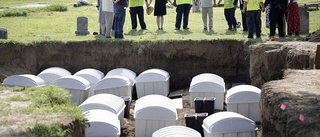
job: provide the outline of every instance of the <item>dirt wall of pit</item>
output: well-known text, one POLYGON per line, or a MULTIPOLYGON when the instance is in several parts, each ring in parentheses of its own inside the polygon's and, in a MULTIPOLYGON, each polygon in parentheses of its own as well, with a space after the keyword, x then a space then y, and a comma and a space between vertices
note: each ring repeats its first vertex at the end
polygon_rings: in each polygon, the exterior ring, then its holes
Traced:
POLYGON ((159 68, 168 71, 170 75, 170 85, 172 90, 179 89, 188 88, 192 78, 197 75, 203 73, 213 73, 222 76, 227 81, 250 83, 249 74, 249 54, 248 50, 249 44, 242 41, 227 40, 223 41, 218 40, 214 41, 180 41, 158 42, 139 42, 139 43, 128 41, 113 41, 103 42, 99 41, 77 42, 46 42, 30 44, 27 45, 14 43, 7 43, 0 46, 0 73, 9 76, 15 74, 19 74, 28 73, 36 75, 46 68, 54 66, 62 67, 68 70, 73 74, 78 71, 85 68, 94 68, 100 70, 106 74, 109 70, 122 67, 130 69, 138 74, 150 68, 159 68))

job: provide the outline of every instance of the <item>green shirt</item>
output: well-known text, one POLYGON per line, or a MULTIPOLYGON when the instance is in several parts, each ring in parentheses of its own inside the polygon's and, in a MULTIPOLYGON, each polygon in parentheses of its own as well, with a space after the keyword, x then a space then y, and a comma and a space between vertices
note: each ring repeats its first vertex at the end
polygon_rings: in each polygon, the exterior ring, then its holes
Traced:
POLYGON ((229 9, 234 8, 233 2, 235 1, 233 0, 224 0, 224 7, 225 9, 229 9))
POLYGON ((262 0, 245 0, 243 1, 247 2, 247 11, 258 10, 260 10, 260 4, 259 3, 264 1, 262 0))
POLYGON ((176 0, 176 4, 178 5, 187 4, 191 4, 192 2, 192 0, 176 0))
POLYGON ((136 7, 143 6, 144 2, 144 0, 129 0, 129 2, 130 6, 128 7, 136 7))

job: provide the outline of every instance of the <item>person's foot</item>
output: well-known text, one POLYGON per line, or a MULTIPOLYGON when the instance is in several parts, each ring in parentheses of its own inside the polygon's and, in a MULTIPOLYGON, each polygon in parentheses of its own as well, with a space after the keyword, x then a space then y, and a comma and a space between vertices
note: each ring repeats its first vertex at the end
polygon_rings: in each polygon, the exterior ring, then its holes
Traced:
POLYGON ((189 30, 189 28, 187 26, 186 28, 182 28, 185 30, 189 30))
POLYGON ((274 36, 270 36, 269 39, 269 41, 275 41, 275 37, 274 36))
POLYGON ((160 28, 160 30, 163 30, 163 28, 160 28))
POLYGON ((295 36, 299 36, 299 32, 297 32, 296 31, 295 36))
POLYGON ((252 35, 248 35, 247 38, 253 38, 253 36, 252 35))
POLYGON ((106 36, 106 38, 113 38, 110 36, 106 36))
POLYGON ((232 27, 229 27, 228 30, 232 30, 232 27))
POLYGON ((138 30, 136 28, 132 28, 132 30, 135 30, 133 31, 138 30))
POLYGON ((209 31, 212 31, 212 27, 209 27, 209 31))
POLYGON ((181 29, 176 27, 175 30, 179 30, 181 29))
POLYGON ((147 30, 147 28, 142 28, 142 30, 147 30))
POLYGON ((243 29, 242 31, 249 31, 247 29, 243 29))
POLYGON ((207 27, 203 27, 205 28, 202 30, 207 31, 207 27))

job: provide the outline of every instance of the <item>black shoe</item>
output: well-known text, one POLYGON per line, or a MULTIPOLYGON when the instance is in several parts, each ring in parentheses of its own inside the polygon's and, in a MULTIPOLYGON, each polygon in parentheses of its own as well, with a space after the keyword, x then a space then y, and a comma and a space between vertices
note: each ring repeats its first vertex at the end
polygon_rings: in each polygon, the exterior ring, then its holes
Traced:
POLYGON ((232 30, 232 27, 229 27, 228 30, 232 30))
POLYGON ((249 31, 247 29, 243 29, 243 31, 249 31))
POLYGON ((204 27, 204 31, 207 31, 207 27, 204 27))
POLYGON ((142 30, 147 30, 147 28, 142 28, 142 30))
POLYGON ((186 28, 182 28, 185 30, 189 30, 189 28, 187 26, 186 28))
POLYGON ((253 38, 253 36, 249 36, 246 38, 253 38))
POLYGON ((110 36, 106 36, 106 38, 113 38, 110 36))
POLYGON ((176 27, 175 30, 179 30, 181 29, 176 27))
POLYGON ((158 30, 161 30, 161 28, 158 28, 158 30))
POLYGON ((163 28, 160 28, 160 30, 163 30, 163 28))

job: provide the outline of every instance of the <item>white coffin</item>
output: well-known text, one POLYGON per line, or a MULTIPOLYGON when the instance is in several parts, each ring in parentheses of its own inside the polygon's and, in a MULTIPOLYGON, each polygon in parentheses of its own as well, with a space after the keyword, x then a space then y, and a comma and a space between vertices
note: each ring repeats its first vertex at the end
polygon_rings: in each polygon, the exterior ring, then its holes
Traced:
POLYGON ((87 80, 88 82, 89 80, 90 85, 90 89, 88 95, 88 97, 92 97, 90 96, 94 95, 93 90, 94 89, 92 89, 94 85, 102 79, 103 79, 104 75, 104 73, 99 70, 90 68, 86 68, 88 69, 83 69, 75 73, 74 76, 79 76, 87 80))
POLYGON ((52 67, 48 68, 44 70, 38 74, 38 77, 42 78, 46 83, 53 84, 54 81, 62 77, 66 76, 70 76, 72 74, 69 71, 63 68, 59 67, 52 67))
POLYGON ((117 117, 114 113, 105 110, 97 109, 95 110, 91 110, 84 112, 85 116, 88 120, 88 123, 91 125, 85 129, 85 136, 88 137, 119 137, 121 133, 121 130, 120 123, 117 117))
POLYGON ((124 116, 125 103, 123 99, 117 96, 110 94, 96 94, 98 95, 94 95, 85 100, 79 107, 85 111, 97 109, 100 109, 108 111, 113 113, 117 115, 121 123, 122 123, 124 116))
POLYGON ((106 93, 115 95, 121 97, 127 97, 131 98, 132 96, 132 89, 133 85, 132 81, 128 78, 123 76, 110 76, 104 78, 93 86, 93 91, 95 95, 97 94, 106 93))
POLYGON ((256 137, 256 127, 255 122, 246 117, 234 112, 228 112, 224 111, 226 112, 221 112, 215 113, 211 115, 204 119, 202 127, 204 132, 204 137, 256 137))
POLYGON ((136 78, 136 73, 128 69, 124 68, 115 68, 117 69, 110 70, 106 75, 106 77, 113 76, 124 76, 128 78, 132 81, 133 84, 136 78))
POLYGON ((259 88, 249 85, 241 85, 233 87, 227 91, 226 97, 227 111, 230 111, 235 112, 247 117, 256 122, 259 122, 260 120, 260 108, 259 110, 260 94, 261 90, 259 88))
POLYGON ((156 94, 166 96, 169 94, 169 80, 170 78, 169 73, 163 70, 159 69, 150 69, 143 72, 137 77, 135 81, 137 94, 137 97, 140 98, 146 95, 156 94))
POLYGON ((90 83, 85 79, 81 77, 77 76, 74 76, 70 75, 72 76, 67 76, 60 78, 56 80, 55 80, 53 84, 58 86, 59 87, 64 88, 69 91, 69 92, 71 95, 71 101, 77 105, 80 105, 83 101, 87 99, 89 90, 90 88, 90 83))
POLYGON ((8 77, 4 79, 2 85, 5 86, 16 87, 14 86, 25 87, 41 87, 45 86, 45 81, 39 77, 34 75, 28 74, 23 74, 21 75, 13 75, 8 77))
POLYGON ((216 98, 215 103, 215 109, 222 110, 223 110, 224 97, 225 91, 225 84, 224 79, 217 75, 209 73, 204 73, 196 76, 192 79, 189 90, 190 96, 190 104, 193 109, 194 105, 194 99, 197 97, 205 98, 206 97, 214 97, 216 98))
POLYGON ((176 125, 177 120, 178 118, 177 113, 174 102, 170 99, 167 97, 160 95, 149 95, 142 97, 136 101, 134 112, 135 126, 135 136, 138 137, 151 137, 153 132, 164 127, 176 125))
POLYGON ((183 126, 167 126, 169 127, 165 127, 160 129, 156 131, 152 134, 152 137, 201 137, 201 134, 197 131, 191 128, 183 126))

